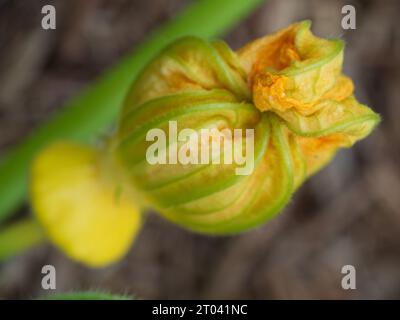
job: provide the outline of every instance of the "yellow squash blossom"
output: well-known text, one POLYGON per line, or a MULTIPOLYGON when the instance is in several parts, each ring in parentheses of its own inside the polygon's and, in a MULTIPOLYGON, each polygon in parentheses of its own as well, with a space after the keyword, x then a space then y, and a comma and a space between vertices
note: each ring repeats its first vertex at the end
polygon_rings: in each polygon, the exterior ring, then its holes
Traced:
POLYGON ((235 53, 222 41, 209 42, 195 37, 185 37, 167 46, 139 75, 127 95, 116 131, 105 146, 97 148, 65 142, 50 146, 37 156, 32 167, 32 202, 35 214, 46 230, 51 240, 72 258, 92 266, 101 266, 115 261, 127 251, 141 224, 141 211, 146 207, 152 207, 169 220, 194 231, 212 234, 226 234, 240 232, 259 225, 272 217, 282 209, 302 182, 329 162, 339 148, 348 147, 369 134, 379 121, 379 116, 354 98, 352 81, 342 73, 344 43, 340 40, 328 40, 315 37, 310 31, 310 21, 303 21, 250 43, 235 53), (146 133, 153 128, 167 129, 170 120, 176 120, 180 130, 185 128, 254 129, 254 150, 255 168, 249 176, 234 174, 238 164, 150 164, 146 159, 146 151, 152 142, 146 141, 146 133))

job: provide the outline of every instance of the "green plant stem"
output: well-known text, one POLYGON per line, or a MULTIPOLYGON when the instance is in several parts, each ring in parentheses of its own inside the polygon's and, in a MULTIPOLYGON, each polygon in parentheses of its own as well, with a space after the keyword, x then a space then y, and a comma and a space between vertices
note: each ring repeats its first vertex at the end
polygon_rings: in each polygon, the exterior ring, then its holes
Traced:
POLYGON ((13 148, 5 155, 1 156, 0 169, 0 222, 12 214, 15 209, 26 199, 28 177, 30 161, 37 151, 47 144, 55 140, 66 139, 85 142, 89 142, 101 133, 108 129, 116 118, 123 99, 130 84, 143 66, 163 47, 176 38, 186 35, 195 35, 206 38, 213 37, 221 34, 255 8, 263 0, 199 0, 190 6, 182 13, 156 31, 130 54, 123 59, 77 97, 65 105, 62 111, 52 116, 49 121, 35 130, 21 143, 13 148))
POLYGON ((40 300, 133 300, 135 299, 129 296, 110 294, 109 293, 93 291, 86 291, 84 292, 74 292, 57 294, 53 295, 49 295, 41 298, 40 300))
POLYGON ((0 231, 0 261, 6 260, 28 249, 45 241, 46 238, 41 228, 36 221, 32 218, 26 218, 7 226, 3 227, 0 231))

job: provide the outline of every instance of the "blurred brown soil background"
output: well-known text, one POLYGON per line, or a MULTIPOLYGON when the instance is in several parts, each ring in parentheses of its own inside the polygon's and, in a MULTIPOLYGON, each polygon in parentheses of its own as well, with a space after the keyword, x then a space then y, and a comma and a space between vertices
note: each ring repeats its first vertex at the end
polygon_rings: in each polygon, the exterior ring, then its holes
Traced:
MULTIPOLYGON (((396 123, 400 118, 400 33, 399 22, 400 2, 395 0, 354 1, 318 0, 268 0, 262 7, 230 31, 224 38, 234 48, 295 21, 307 18, 313 20, 313 31, 320 36, 339 37, 346 39, 345 72, 355 80, 357 98, 382 115, 384 121, 373 134, 350 150, 341 151, 329 166, 302 186, 282 214, 269 223, 255 230, 234 237, 207 237, 187 232, 152 213, 126 259, 103 270, 91 270, 71 261, 50 245, 40 247, 0 265, 0 298, 34 298, 48 293, 41 289, 41 267, 46 264, 55 265, 57 272, 57 292, 92 289, 131 294, 144 298, 214 298, 239 299, 322 298, 367 299, 400 298, 400 148, 400 126, 396 123), (341 30, 341 6, 351 3, 357 9, 357 30, 341 30), (357 289, 344 291, 341 287, 341 267, 347 264, 355 265, 357 272, 357 289)), ((127 1, 84 0, 78 1, 0 0, 0 153, 20 141, 35 127, 47 119, 49 114, 142 40, 155 28, 185 6, 187 2, 180 0, 127 1), (57 11, 57 31, 45 31, 40 28, 41 8, 45 4, 55 4, 57 11)), ((20 216, 31 214, 26 206, 19 211, 20 216)))

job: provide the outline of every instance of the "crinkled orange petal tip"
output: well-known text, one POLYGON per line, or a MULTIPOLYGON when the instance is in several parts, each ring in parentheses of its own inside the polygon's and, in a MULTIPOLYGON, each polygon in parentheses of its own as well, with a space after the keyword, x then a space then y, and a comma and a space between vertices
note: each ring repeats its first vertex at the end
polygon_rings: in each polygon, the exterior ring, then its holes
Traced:
POLYGON ((310 31, 311 21, 305 21, 291 25, 282 30, 250 43, 237 52, 243 67, 248 75, 248 82, 252 91, 253 101, 256 107, 263 112, 271 112, 275 113, 299 145, 306 163, 306 177, 323 166, 333 155, 339 147, 349 147, 357 141, 368 135, 380 120, 379 116, 366 106, 359 103, 353 95, 354 86, 351 79, 342 74, 342 70, 344 43, 342 40, 329 40, 316 37, 310 31))

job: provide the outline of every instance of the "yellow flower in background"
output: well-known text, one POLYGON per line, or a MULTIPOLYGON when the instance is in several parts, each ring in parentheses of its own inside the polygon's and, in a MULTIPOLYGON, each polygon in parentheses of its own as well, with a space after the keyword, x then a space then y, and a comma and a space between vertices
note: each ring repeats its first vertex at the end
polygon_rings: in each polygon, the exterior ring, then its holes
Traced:
POLYGON ((98 151, 85 146, 69 143, 58 143, 50 146, 37 156, 32 167, 32 186, 31 190, 32 204, 37 218, 42 224, 52 242, 58 246, 70 257, 94 267, 103 265, 118 259, 127 251, 141 224, 141 216, 138 208, 131 198, 127 199, 127 195, 118 195, 118 182, 114 181, 104 163, 105 156, 99 156, 98 151))
POLYGON ((226 234, 240 232, 259 225, 272 217, 284 207, 297 187, 308 177, 328 163, 339 148, 348 147, 368 135, 379 121, 379 116, 353 98, 353 82, 341 73, 344 45, 341 40, 328 40, 315 37, 310 31, 310 22, 304 21, 250 43, 235 53, 222 41, 209 42, 195 37, 182 38, 165 48, 139 75, 127 95, 116 131, 107 145, 98 149, 69 143, 61 143, 50 146, 37 156, 33 164, 31 189, 33 209, 52 241, 71 257, 92 266, 102 266, 117 260, 127 251, 141 224, 141 211, 146 207, 152 207, 169 220, 194 231, 212 234, 226 234), (231 129, 255 129, 254 151, 255 169, 249 176, 235 175, 238 164, 150 164, 146 159, 146 151, 152 142, 146 141, 146 133, 153 128, 167 129, 170 120, 176 121, 179 129, 190 128, 197 130, 204 128, 231 129))

